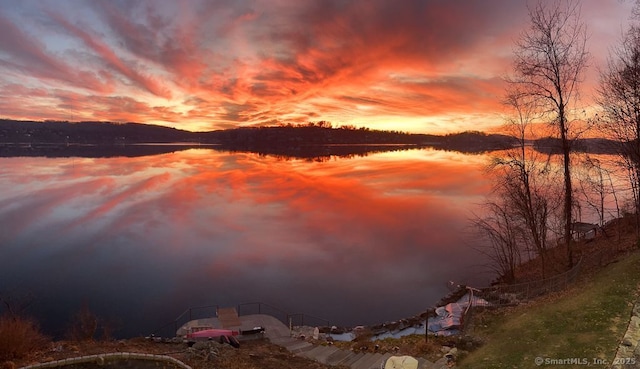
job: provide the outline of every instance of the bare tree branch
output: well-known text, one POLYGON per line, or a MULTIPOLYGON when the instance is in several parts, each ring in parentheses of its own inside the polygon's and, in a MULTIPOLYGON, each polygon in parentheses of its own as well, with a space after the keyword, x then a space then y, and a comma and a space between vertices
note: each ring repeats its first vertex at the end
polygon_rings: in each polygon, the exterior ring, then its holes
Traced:
POLYGON ((589 55, 586 49, 586 28, 580 17, 580 4, 577 0, 551 2, 539 1, 535 7, 529 9, 530 21, 530 28, 522 34, 516 44, 514 68, 514 75, 510 80, 511 84, 517 85, 522 94, 536 101, 536 108, 542 118, 555 127, 561 141, 563 162, 564 190, 564 205, 563 209, 564 225, 564 236, 570 268, 573 264, 572 237, 571 232, 573 217, 573 193, 571 171, 571 126, 570 107, 578 98, 578 88, 588 61, 589 55))

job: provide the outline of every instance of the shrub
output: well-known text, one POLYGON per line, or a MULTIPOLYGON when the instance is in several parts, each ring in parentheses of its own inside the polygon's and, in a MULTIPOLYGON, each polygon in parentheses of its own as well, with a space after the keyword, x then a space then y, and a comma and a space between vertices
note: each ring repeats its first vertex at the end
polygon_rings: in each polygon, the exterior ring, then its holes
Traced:
POLYGON ((84 304, 81 309, 74 315, 67 335, 71 340, 80 341, 89 341, 94 340, 98 326, 98 317, 84 304))
POLYGON ((36 323, 30 319, 14 316, 4 315, 0 317, 0 361, 5 361, 23 358, 37 350, 42 349, 49 341, 40 331, 36 323))

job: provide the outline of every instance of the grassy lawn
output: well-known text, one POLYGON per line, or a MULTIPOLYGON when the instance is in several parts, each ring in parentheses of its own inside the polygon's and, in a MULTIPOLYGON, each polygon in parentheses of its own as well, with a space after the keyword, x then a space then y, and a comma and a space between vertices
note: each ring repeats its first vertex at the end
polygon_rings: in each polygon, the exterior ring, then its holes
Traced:
MULTIPOLYGON (((592 363, 593 358, 607 359, 611 363, 618 345, 627 328, 632 307, 638 297, 638 286, 640 282, 640 252, 635 252, 621 260, 608 266, 587 280, 578 282, 568 290, 556 296, 550 296, 526 305, 505 310, 477 312, 474 316, 471 334, 482 339, 485 345, 466 356, 458 365, 462 368, 525 368, 556 367, 556 365, 536 365, 535 357, 555 359, 574 358, 587 358, 592 367, 606 367, 592 363)), ((560 365, 564 367, 582 367, 582 365, 560 365)))

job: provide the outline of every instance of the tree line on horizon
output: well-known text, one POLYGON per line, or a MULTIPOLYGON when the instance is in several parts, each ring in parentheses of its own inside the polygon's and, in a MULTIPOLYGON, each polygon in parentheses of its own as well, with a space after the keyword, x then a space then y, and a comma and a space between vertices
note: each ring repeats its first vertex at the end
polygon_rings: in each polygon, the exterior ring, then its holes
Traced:
MULTIPOLYGON (((37 122, 0 119, 0 155, 9 156, 17 150, 15 146, 7 148, 7 144, 47 145, 43 153, 56 155, 51 145, 62 145, 71 146, 64 151, 82 155, 91 155, 91 149, 73 150, 78 145, 101 145, 94 150, 100 155, 109 152, 125 151, 129 144, 152 143, 214 144, 230 151, 245 151, 295 157, 303 150, 308 157, 319 150, 310 150, 310 146, 329 145, 378 145, 372 151, 380 151, 384 146, 409 145, 469 153, 482 153, 508 149, 518 144, 518 139, 512 135, 495 133, 491 134, 479 131, 467 131, 442 135, 410 133, 400 131, 378 130, 350 125, 333 126, 330 122, 324 121, 299 124, 281 124, 272 126, 242 127, 204 132, 193 132, 162 126, 137 123, 86 122, 50 121, 37 122)), ((614 154, 617 143, 610 139, 578 139, 574 144, 574 150, 602 154, 614 154)), ((527 140, 527 144, 539 151, 557 154, 561 146, 555 137, 544 137, 527 140)), ((355 150, 354 154, 367 153, 366 147, 355 150)), ((334 148, 326 152, 339 151, 343 153, 344 149, 338 150, 334 148)), ((18 150, 21 155, 25 150, 18 150)))

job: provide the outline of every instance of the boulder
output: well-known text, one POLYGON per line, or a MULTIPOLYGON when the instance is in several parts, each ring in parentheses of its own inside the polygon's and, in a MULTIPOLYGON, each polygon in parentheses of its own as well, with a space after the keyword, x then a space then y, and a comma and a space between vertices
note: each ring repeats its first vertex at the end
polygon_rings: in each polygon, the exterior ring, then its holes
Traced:
POLYGON ((418 369, 418 360, 410 356, 392 356, 387 359, 385 364, 384 369, 418 369))

